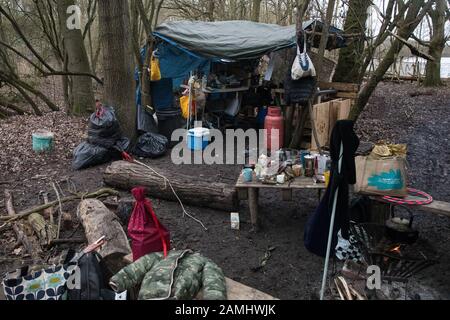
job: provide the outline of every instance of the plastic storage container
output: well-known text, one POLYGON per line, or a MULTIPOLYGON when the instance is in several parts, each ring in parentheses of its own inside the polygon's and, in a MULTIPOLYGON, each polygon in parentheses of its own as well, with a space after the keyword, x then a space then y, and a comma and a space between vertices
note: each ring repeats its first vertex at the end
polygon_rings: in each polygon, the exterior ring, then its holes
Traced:
POLYGON ((174 146, 179 142, 177 141, 172 141, 172 135, 174 131, 183 127, 184 123, 181 114, 181 108, 172 108, 163 111, 161 110, 157 111, 156 113, 158 120, 158 125, 159 133, 167 138, 169 141, 170 148, 174 146))
POLYGON ((284 142, 284 120, 281 109, 277 107, 270 107, 267 115, 265 119, 265 131, 266 129, 265 139, 267 150, 273 152, 283 148, 284 142))
POLYGON ((32 134, 32 136, 33 150, 38 153, 47 152, 49 152, 53 150, 54 139, 54 135, 52 132, 44 130, 38 130, 32 134))
POLYGON ((195 128, 188 131, 187 143, 190 150, 197 151, 201 151, 205 149, 209 144, 210 137, 210 133, 209 129, 203 128, 195 128))

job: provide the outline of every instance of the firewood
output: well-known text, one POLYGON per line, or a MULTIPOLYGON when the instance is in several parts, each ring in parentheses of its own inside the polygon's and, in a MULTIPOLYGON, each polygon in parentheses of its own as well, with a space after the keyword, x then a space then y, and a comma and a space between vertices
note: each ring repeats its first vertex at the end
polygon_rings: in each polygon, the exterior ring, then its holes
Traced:
POLYGON ((43 216, 37 213, 32 213, 28 218, 28 222, 32 227, 39 240, 41 246, 44 247, 48 246, 57 236, 57 226, 51 223, 47 223, 43 216))
MULTIPOLYGON (((94 192, 85 194, 78 194, 66 197, 61 199, 61 203, 64 203, 76 200, 85 199, 100 198, 119 194, 117 191, 109 188, 104 188, 94 192)), ((14 216, 0 216, 0 221, 6 221, 10 222, 27 217, 32 214, 40 212, 48 208, 54 207, 59 204, 58 200, 41 205, 26 210, 19 213, 14 216)))
MULTIPOLYGON (((16 221, 12 226, 12 227, 16 235, 18 244, 22 244, 27 253, 31 256, 34 263, 38 263, 40 259, 38 254, 42 251, 40 247, 37 243, 36 239, 30 239, 33 237, 28 237, 22 225, 16 221)), ((11 190, 5 190, 5 203, 6 209, 8 213, 9 218, 15 218, 17 215, 13 205, 13 196, 11 190)))

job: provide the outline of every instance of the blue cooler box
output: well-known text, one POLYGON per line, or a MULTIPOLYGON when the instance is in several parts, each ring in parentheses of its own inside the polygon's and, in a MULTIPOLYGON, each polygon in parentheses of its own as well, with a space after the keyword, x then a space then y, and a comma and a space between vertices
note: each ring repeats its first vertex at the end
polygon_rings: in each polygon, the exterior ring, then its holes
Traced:
POLYGON ((197 151, 203 151, 209 145, 210 139, 210 133, 209 129, 203 128, 195 128, 188 131, 187 143, 190 150, 197 151))

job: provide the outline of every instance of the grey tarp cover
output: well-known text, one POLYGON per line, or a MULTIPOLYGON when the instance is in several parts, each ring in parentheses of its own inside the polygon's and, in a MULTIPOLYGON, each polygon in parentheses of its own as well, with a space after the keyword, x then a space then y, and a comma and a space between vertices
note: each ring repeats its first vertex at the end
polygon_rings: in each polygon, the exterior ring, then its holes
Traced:
MULTIPOLYGON (((249 21, 230 21, 212 22, 175 21, 162 24, 156 28, 154 35, 199 55, 209 58, 219 58, 236 60, 258 58, 267 53, 279 50, 285 48, 295 46, 296 42, 296 26, 281 26, 273 24, 269 24, 257 23, 249 21)), ((315 22, 311 20, 304 23, 302 28, 307 29, 315 22)))

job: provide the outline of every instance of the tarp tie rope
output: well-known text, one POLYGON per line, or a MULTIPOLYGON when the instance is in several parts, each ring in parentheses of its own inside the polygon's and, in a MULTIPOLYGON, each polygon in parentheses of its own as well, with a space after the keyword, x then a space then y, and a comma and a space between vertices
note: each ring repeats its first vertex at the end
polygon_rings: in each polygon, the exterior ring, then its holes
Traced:
POLYGON ((105 111, 103 106, 102 105, 99 107, 97 107, 96 116, 97 118, 101 118, 104 115, 105 111))
POLYGON ((183 217, 187 216, 202 226, 205 231, 209 231, 208 230, 201 220, 198 219, 192 215, 186 210, 184 205, 175 190, 169 179, 164 176, 149 166, 131 157, 128 153, 124 152, 122 154, 123 159, 128 162, 133 163, 146 168, 153 172, 154 174, 163 179, 166 188, 168 184, 180 205, 182 209, 183 213, 183 217))

